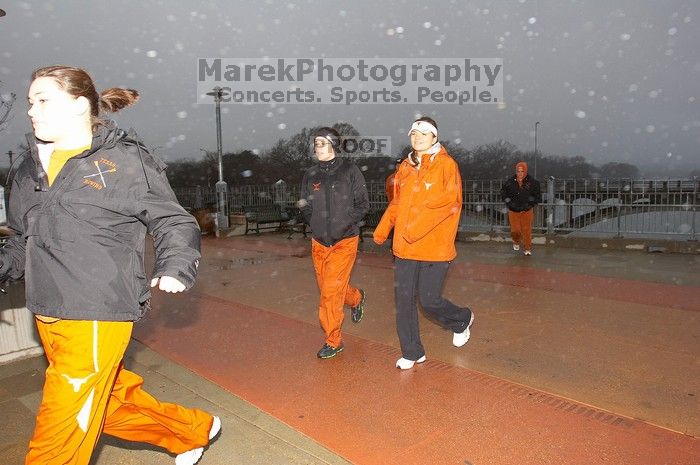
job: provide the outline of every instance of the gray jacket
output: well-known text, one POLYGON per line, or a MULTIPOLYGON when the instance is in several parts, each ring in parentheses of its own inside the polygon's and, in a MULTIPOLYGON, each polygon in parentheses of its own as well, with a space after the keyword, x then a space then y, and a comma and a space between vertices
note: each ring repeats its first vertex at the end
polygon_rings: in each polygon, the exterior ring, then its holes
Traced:
POLYGON ((50 188, 39 157, 36 138, 29 134, 30 150, 10 175, 11 185, 7 225, 17 233, 0 251, 0 280, 25 280, 27 306, 33 313, 65 319, 116 321, 135 321, 146 312, 151 293, 144 267, 145 234, 151 234, 155 247, 155 263, 152 277, 172 276, 190 288, 194 283, 200 256, 200 232, 196 221, 179 205, 165 175, 165 164, 146 150, 133 131, 126 132, 116 128, 112 122, 95 133, 90 150, 68 160, 50 188))

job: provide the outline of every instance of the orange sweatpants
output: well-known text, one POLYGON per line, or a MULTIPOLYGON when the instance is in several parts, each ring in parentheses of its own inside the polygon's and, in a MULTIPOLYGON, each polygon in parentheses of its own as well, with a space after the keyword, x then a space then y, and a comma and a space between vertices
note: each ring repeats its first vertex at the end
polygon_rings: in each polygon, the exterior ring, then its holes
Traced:
POLYGON ((534 208, 523 212, 516 212, 509 210, 508 212, 508 216, 511 229, 511 236, 514 244, 520 244, 521 239, 522 239, 525 250, 531 250, 532 242, 532 227, 534 215, 534 208))
POLYGON ((312 257, 320 293, 319 316, 320 323, 326 335, 326 343, 333 347, 338 347, 342 342, 341 328, 344 318, 344 305, 355 306, 360 303, 361 297, 359 290, 349 284, 350 276, 356 258, 359 241, 359 235, 341 240, 330 248, 312 239, 312 257))
POLYGON ((160 446, 175 454, 206 445, 213 417, 203 411, 160 402, 142 389, 143 378, 123 368, 122 359, 130 339, 133 322, 62 320, 46 323, 36 319, 38 330, 49 363, 34 432, 25 461, 25 465, 87 465, 101 432, 127 440, 145 442, 160 446))

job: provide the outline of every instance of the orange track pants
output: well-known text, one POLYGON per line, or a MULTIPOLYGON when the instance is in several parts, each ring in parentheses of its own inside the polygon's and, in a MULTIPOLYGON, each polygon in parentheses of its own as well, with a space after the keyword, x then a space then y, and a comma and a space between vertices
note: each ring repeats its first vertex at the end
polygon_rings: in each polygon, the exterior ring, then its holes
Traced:
POLYGON ((523 212, 508 211, 508 216, 511 229, 511 236, 514 244, 520 244, 521 239, 523 240, 524 250, 531 250, 532 242, 532 227, 534 215, 534 208, 523 212))
POLYGON ((123 368, 122 359, 130 339, 133 322, 121 322, 62 320, 46 323, 36 319, 37 327, 49 363, 34 432, 25 461, 25 465, 87 465, 101 432, 127 440, 149 443, 160 446, 175 454, 206 445, 213 420, 212 416, 200 410, 188 409, 178 405, 160 402, 142 389, 143 378, 123 368))
POLYGON ((319 316, 320 323, 326 335, 326 343, 333 347, 338 347, 342 342, 341 328, 344 318, 344 305, 355 306, 360 303, 361 297, 359 290, 349 284, 350 276, 356 258, 359 241, 359 235, 341 240, 329 248, 312 239, 312 257, 320 293, 319 316))

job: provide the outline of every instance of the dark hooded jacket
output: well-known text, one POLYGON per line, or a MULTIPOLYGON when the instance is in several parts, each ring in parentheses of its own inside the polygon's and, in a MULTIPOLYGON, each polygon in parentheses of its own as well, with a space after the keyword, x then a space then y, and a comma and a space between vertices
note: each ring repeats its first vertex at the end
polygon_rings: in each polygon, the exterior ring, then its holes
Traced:
POLYGON ((539 181, 531 177, 527 173, 527 164, 523 162, 519 162, 515 167, 523 166, 525 171, 525 176, 522 183, 518 183, 517 178, 515 175, 506 179, 501 189, 501 198, 506 204, 509 210, 516 212, 523 212, 529 210, 542 201, 540 185, 539 181))
POLYGON ((11 186, 7 224, 16 233, 0 251, 0 280, 25 279, 27 308, 36 314, 65 319, 113 321, 135 321, 143 315, 148 307, 150 288, 144 268, 145 234, 151 234, 155 247, 155 263, 152 277, 172 276, 190 288, 194 283, 200 256, 200 232, 196 221, 179 204, 167 180, 164 163, 146 150, 133 131, 126 132, 109 123, 98 130, 93 138, 91 149, 68 160, 50 187, 39 157, 38 142, 32 134, 28 136, 30 149, 18 163, 17 169, 10 174, 11 186))
POLYGON ((359 224, 369 210, 369 200, 364 177, 358 167, 348 159, 336 156, 333 160, 318 163, 307 170, 303 178, 301 188, 301 210, 307 222, 311 226, 313 238, 324 245, 330 247, 342 239, 360 235, 359 224))

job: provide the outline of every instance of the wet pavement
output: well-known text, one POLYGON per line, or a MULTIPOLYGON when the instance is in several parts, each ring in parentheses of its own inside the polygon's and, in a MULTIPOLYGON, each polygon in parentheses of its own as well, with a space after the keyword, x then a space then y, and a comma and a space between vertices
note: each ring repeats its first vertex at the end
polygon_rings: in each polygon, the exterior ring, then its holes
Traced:
MULTIPOLYGON (((307 239, 271 233, 258 236, 204 239, 200 276, 195 288, 183 296, 156 295, 152 312, 137 325, 127 366, 146 376, 146 386, 158 397, 223 413, 224 433, 206 452, 200 464, 256 463, 459 464, 700 464, 700 255, 691 255, 536 247, 531 258, 516 253, 505 243, 460 243, 445 286, 445 297, 475 310, 471 341, 459 350, 451 345, 451 334, 421 318, 421 333, 429 361, 403 373, 393 366, 400 353, 394 325, 392 258, 387 248, 363 242, 351 282, 367 291, 366 316, 358 325, 345 318, 345 351, 334 359, 321 361, 314 356, 324 341, 317 317, 318 294, 307 239)), ((0 413, 14 420, 0 427, 0 463, 14 464, 26 446, 41 385, 41 358, 0 366, 0 413)), ((157 450, 104 438, 96 463, 172 463, 172 457, 157 450)))

